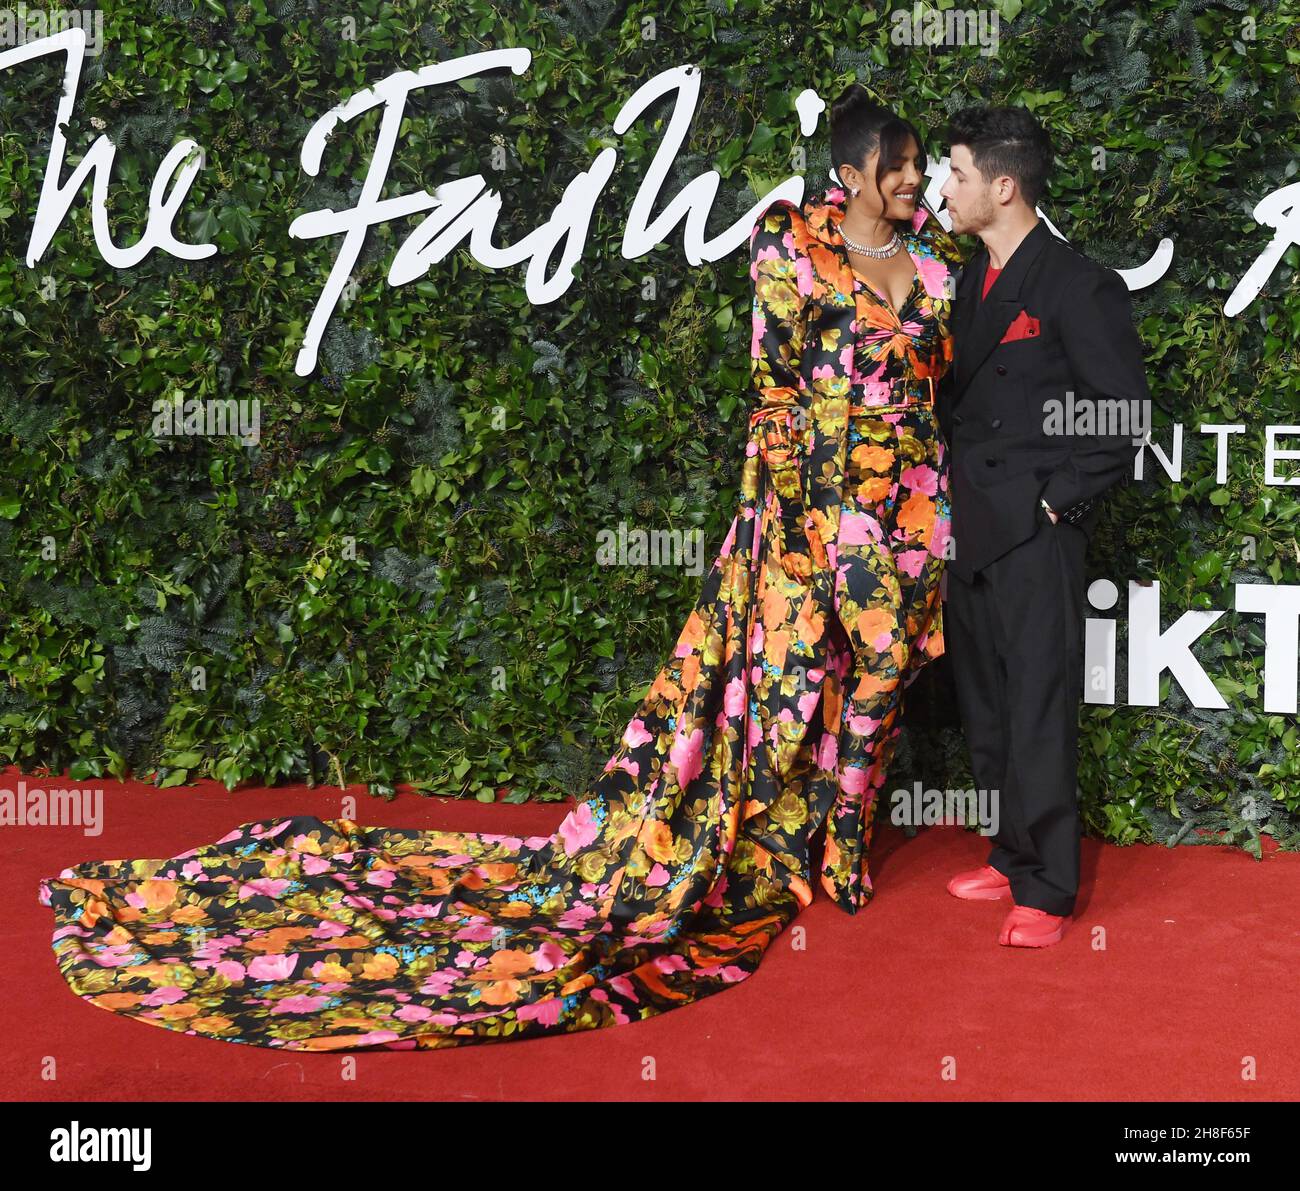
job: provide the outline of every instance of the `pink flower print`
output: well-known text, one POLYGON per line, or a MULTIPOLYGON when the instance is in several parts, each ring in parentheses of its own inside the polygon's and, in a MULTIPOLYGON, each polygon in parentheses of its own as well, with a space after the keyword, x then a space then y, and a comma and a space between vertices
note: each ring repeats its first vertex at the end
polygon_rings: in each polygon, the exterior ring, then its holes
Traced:
POLYGON ((453 936, 457 941, 476 942, 484 942, 491 941, 496 933, 496 927, 487 922, 477 921, 459 930, 453 936))
POLYGON ((824 771, 831 771, 835 766, 838 754, 838 740, 836 736, 828 733, 821 738, 817 759, 817 766, 824 771))
POLYGON ((238 896, 240 900, 246 900, 258 896, 264 896, 274 899, 282 895, 291 883, 284 879, 259 878, 244 883, 239 887, 238 896))
POLYGON ((641 1003, 633 983, 625 976, 612 977, 608 982, 610 987, 622 997, 636 1004, 641 1003))
POLYGON ((95 963, 102 967, 120 967, 136 962, 137 956, 130 944, 104 947, 92 951, 91 957, 95 963))
POLYGON ((432 1010, 421 1006, 408 1004, 403 1006, 394 1012, 392 1016, 400 1020, 408 1022, 419 1022, 426 1021, 433 1016, 432 1010))
POLYGON ((518 1006, 515 1012, 517 1020, 526 1021, 537 1021, 546 1026, 552 1026, 557 1023, 563 1010, 563 998, 557 997, 551 997, 540 1001, 518 1006))
POLYGON ((164 986, 154 990, 144 997, 141 1003, 155 1008, 185 1000, 186 991, 176 986, 164 986))
POLYGON ((749 974, 742 968, 733 964, 696 968, 697 976, 722 979, 728 983, 734 983, 744 979, 749 974))
POLYGON ((841 514, 838 538, 839 543, 845 545, 859 545, 874 541, 879 542, 883 541, 882 532, 875 518, 863 513, 848 512, 841 514))
POLYGON ((557 920, 556 925, 560 930, 576 930, 584 926, 597 912, 594 907, 580 903, 571 907, 557 920))
POLYGON ((925 560, 929 555, 928 550, 908 550, 898 553, 895 559, 898 569, 903 573, 912 578, 918 578, 925 560))
POLYGON ((684 734, 680 729, 670 751, 670 760, 677 770, 679 783, 683 789, 700 774, 703 767, 702 754, 703 750, 704 734, 702 728, 696 728, 688 734, 684 734))
POLYGON ((736 675, 729 682, 725 689, 724 700, 724 709, 727 717, 733 717, 740 714, 745 709, 745 684, 742 677, 736 675))
POLYGON ((653 738, 652 734, 646 730, 643 719, 633 718, 626 727, 621 741, 630 748, 635 748, 650 742, 653 738))
POLYGON ((345 925, 334 921, 321 921, 311 932, 312 938, 323 939, 337 937, 351 933, 345 925))
POLYGON ((868 774, 866 770, 856 766, 847 766, 842 769, 840 776, 840 787, 846 793, 856 795, 860 794, 868 788, 868 774))
POLYGON ((330 861, 324 857, 308 854, 303 858, 302 867, 305 874, 311 876, 319 875, 329 871, 332 867, 330 861))
POLYGON ((932 467, 923 464, 905 468, 901 473, 899 482, 902 487, 923 493, 927 495, 936 495, 938 474, 932 467))
POLYGON ((944 298, 944 284, 949 275, 949 270, 943 262, 933 257, 924 256, 917 259, 917 270, 927 294, 932 298, 944 298))
POLYGON ((215 965, 214 972, 234 984, 240 983, 246 978, 247 970, 243 964, 235 960, 225 959, 215 965))
POLYGON ((936 517, 929 545, 929 552, 936 557, 943 557, 947 554, 949 541, 951 536, 951 522, 949 517, 936 517))
POLYGON ((671 873, 661 864, 656 862, 645 880, 647 886, 660 887, 666 885, 671 878, 671 873))
POLYGON ((459 979, 459 973, 454 969, 441 969, 429 974, 422 983, 418 991, 425 996, 442 997, 446 995, 459 979))
POLYGON ((250 833, 252 837, 262 839, 271 839, 288 829, 291 821, 286 819, 272 824, 263 831, 260 824, 254 824, 250 833))
POLYGON ((367 884, 384 888, 390 887, 395 883, 396 875, 392 870, 382 869, 377 869, 368 872, 365 879, 367 884))
MULTIPOLYGON (((798 291, 801 296, 807 296, 813 294, 814 284, 814 277, 811 259, 805 253, 800 253, 795 256, 795 269, 798 291)), ((792 236, 787 235, 787 239, 793 252, 792 236)))
POLYGON ((860 714, 850 715, 848 721, 851 732, 860 736, 870 736, 878 727, 881 720, 860 714))
MULTIPOLYGON (((655 969, 662 973, 667 973, 687 970, 691 967, 689 961, 681 955, 670 954, 656 957, 651 961, 655 969)), ((668 923, 664 922, 659 929, 666 929, 668 923)))
POLYGON ((261 955, 253 959, 248 966, 248 974, 252 979, 271 981, 286 980, 292 976, 298 963, 298 955, 261 955))
POLYGON ((552 971, 563 966, 568 962, 569 956, 559 945, 551 941, 547 941, 533 951, 533 965, 535 970, 539 972, 547 972, 552 971))
POLYGON ((593 817, 590 805, 584 800, 566 816, 556 833, 564 843, 565 851, 570 855, 574 855, 594 840, 598 833, 598 825, 593 817))
POLYGON ((62 938, 74 935, 83 938, 90 937, 93 932, 74 925, 69 925, 53 932, 52 941, 57 941, 62 938))
POLYGON ((194 959, 212 962, 222 959, 224 951, 229 945, 216 940, 209 939, 199 943, 193 947, 191 953, 194 959))
MULTIPOLYGON (((272 1012, 276 1014, 297 1013, 310 1014, 324 1008, 331 999, 328 995, 296 995, 274 1002, 272 1012)), ((397 1037, 390 1032, 388 1036, 397 1037)), ((367 1035, 368 1039, 376 1035, 367 1035)))
POLYGON ((801 695, 798 701, 800 718, 805 723, 810 722, 819 702, 821 694, 820 690, 811 690, 801 695))

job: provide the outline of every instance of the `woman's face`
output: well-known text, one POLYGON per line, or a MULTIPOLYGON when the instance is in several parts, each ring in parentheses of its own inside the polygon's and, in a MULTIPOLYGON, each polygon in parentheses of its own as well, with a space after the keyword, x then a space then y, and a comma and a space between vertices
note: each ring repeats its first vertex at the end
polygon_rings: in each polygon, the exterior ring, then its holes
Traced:
POLYGON ((866 215, 892 220, 911 220, 921 199, 924 176, 919 166, 920 150, 915 139, 910 136, 899 157, 887 163, 881 176, 878 189, 875 181, 880 149, 872 151, 860 172, 861 180, 854 183, 860 187, 858 195, 854 201, 861 206, 866 215))

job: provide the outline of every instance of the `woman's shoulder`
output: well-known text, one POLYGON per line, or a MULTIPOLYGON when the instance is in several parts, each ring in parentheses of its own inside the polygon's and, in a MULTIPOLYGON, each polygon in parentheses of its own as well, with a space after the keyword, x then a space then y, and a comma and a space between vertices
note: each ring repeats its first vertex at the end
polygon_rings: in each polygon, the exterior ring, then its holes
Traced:
POLYGON ((778 198, 769 204, 758 216, 751 231, 750 241, 751 247, 760 239, 768 243, 784 240, 789 235, 788 247, 792 252, 803 238, 805 231, 805 217, 800 207, 788 199, 778 198))

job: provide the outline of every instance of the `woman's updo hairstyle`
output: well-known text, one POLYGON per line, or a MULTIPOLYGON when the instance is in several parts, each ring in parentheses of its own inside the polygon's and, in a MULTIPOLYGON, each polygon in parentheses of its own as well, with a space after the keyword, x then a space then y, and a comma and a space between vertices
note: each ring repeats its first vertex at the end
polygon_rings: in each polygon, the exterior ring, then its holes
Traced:
MULTIPOLYGON (((898 116, 890 109, 873 98, 864 86, 855 82, 847 86, 831 106, 830 121, 830 148, 837 179, 839 164, 849 164, 861 169, 872 152, 879 148, 880 154, 875 173, 877 189, 885 173, 901 165, 902 155, 911 139, 915 140, 918 151, 917 167, 924 176, 927 164, 923 138, 912 123, 898 116)), ((840 184, 847 190, 841 178, 840 184)))

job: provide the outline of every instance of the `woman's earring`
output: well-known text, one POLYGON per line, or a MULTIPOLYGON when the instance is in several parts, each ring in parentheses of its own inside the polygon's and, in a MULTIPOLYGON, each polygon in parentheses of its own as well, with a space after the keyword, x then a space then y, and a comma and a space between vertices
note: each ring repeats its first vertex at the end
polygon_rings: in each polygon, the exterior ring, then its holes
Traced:
POLYGON ((855 197, 859 194, 859 188, 851 188, 850 194, 855 197))

